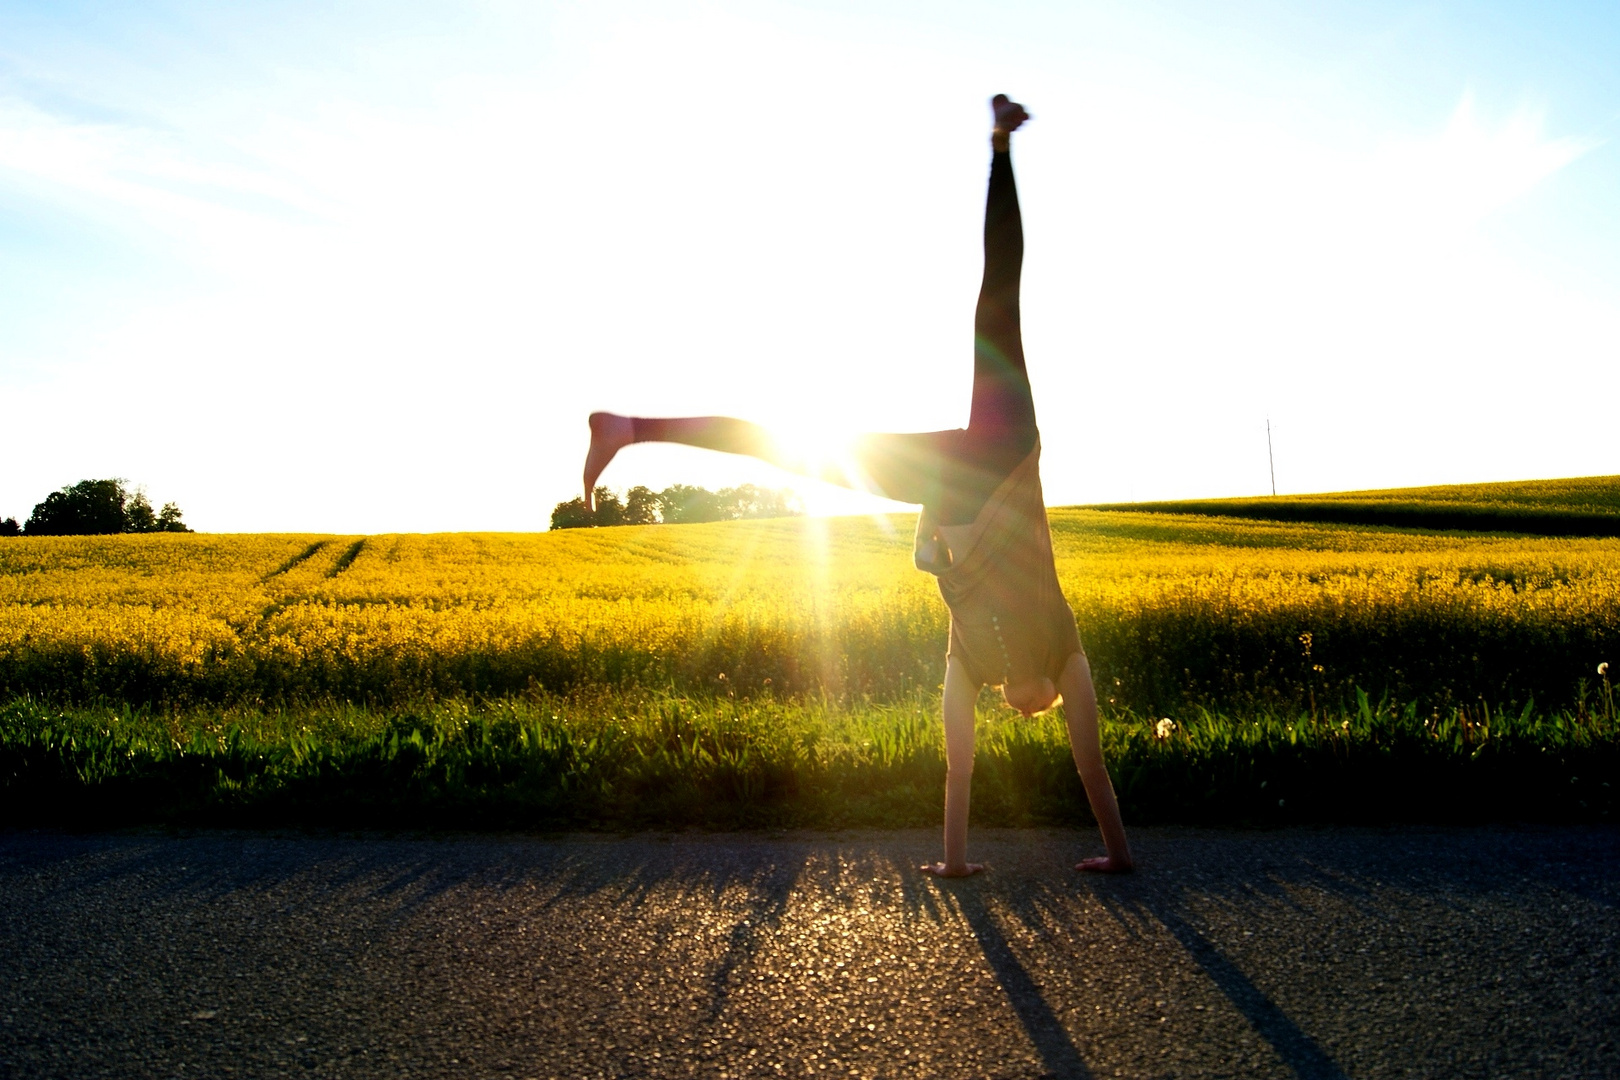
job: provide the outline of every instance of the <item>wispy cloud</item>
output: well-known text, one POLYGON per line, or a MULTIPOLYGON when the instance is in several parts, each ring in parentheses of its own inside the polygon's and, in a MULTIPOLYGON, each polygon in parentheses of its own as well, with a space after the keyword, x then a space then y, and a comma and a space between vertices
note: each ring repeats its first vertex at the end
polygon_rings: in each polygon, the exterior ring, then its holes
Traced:
POLYGON ((0 172, 38 197, 102 216, 131 212, 167 230, 211 231, 269 217, 281 221, 308 220, 331 215, 332 206, 308 190, 264 170, 223 161, 224 154, 201 152, 174 133, 127 124, 88 123, 56 115, 20 98, 0 98, 0 172))
POLYGON ((1429 138, 1397 141, 1383 146, 1372 157, 1365 170, 1369 196, 1407 211, 1412 217, 1472 226, 1530 193, 1537 186, 1599 146, 1604 140, 1574 136, 1548 137, 1545 128, 1545 109, 1525 104, 1494 123, 1480 115, 1473 92, 1464 92, 1443 132, 1429 138))

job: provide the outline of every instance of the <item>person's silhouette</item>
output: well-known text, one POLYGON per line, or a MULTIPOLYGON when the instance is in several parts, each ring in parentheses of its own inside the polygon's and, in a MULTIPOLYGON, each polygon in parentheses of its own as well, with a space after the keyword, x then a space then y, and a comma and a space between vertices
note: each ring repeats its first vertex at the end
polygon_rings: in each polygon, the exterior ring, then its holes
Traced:
POLYGON ((918 567, 935 574, 952 618, 942 707, 947 747, 944 860, 922 868, 940 876, 966 876, 984 868, 965 859, 969 790, 973 764, 975 704, 981 686, 1001 686, 1007 702, 1027 716, 1045 710, 1061 696, 1074 757, 1104 839, 1108 855, 1082 860, 1077 869, 1113 872, 1131 870, 1132 862, 1116 800, 1102 757, 1094 686, 1072 612, 1059 590, 1039 477, 1039 438, 1021 339, 1019 299, 1024 234, 1009 150, 1010 136, 1030 118, 1022 106, 999 94, 993 100, 992 158, 984 230, 985 268, 975 316, 975 356, 970 417, 967 428, 933 432, 863 435, 852 450, 862 474, 858 482, 837 467, 808 464, 759 425, 728 417, 646 418, 599 412, 589 416, 591 439, 583 476, 587 507, 602 472, 622 448, 637 442, 669 442, 753 456, 790 469, 921 506, 915 554, 918 567))

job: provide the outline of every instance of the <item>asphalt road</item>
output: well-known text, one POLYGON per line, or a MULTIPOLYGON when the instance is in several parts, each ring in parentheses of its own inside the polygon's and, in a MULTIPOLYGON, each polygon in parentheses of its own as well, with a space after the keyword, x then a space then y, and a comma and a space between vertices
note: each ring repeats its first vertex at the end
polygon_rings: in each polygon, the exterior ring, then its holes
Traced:
POLYGON ((1080 877, 1068 866, 1098 846, 1088 834, 1016 831, 977 833, 973 849, 993 870, 968 882, 936 883, 911 868, 938 853, 934 832, 585 838, 408 837, 243 833, 74 835, 0 832, 0 1075, 8 1077, 296 1077, 897 1076, 1575 1077, 1619 1075, 1620 831, 1612 828, 1443 830, 1135 831, 1142 871, 1127 878, 1080 877))

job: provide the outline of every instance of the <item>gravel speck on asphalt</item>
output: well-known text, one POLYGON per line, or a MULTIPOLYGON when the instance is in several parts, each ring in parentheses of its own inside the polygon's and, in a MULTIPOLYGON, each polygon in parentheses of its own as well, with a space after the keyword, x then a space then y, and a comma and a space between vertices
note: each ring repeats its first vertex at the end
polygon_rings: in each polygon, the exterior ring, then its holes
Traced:
POLYGON ((806 1077, 1571 1077, 1619 1075, 1620 829, 1588 827, 1505 829, 1134 830, 1140 873, 1118 879, 1081 876, 1069 867, 1097 847, 1093 833, 1025 830, 975 832, 972 853, 993 868, 973 880, 938 882, 913 869, 938 853, 935 831, 545 838, 254 833, 0 834, 0 1077, 806 1077))

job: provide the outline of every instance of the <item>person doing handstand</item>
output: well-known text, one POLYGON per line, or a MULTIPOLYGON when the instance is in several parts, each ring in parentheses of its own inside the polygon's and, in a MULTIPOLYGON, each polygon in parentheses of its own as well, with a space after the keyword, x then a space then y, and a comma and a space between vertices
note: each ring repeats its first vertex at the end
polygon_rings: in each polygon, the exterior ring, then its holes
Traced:
POLYGON ((917 567, 935 574, 952 618, 942 705, 947 757, 943 860, 921 868, 944 877, 966 876, 984 869, 965 858, 977 694, 984 685, 1000 686, 1008 704, 1028 717, 1051 707, 1061 694, 1073 755, 1108 854, 1082 860, 1077 870, 1127 872, 1133 863, 1100 746, 1096 697, 1086 655, 1057 578, 1039 474, 1039 438, 1021 339, 1019 295, 1023 248, 1022 223, 1009 151, 1010 137, 1029 117, 1022 106, 998 94, 992 101, 994 124, 984 235, 984 272, 975 315, 975 355, 970 418, 966 429, 860 436, 851 454, 865 476, 856 481, 832 467, 809 464, 758 424, 727 417, 643 418, 599 412, 589 416, 591 439, 583 476, 586 506, 591 505, 597 479, 620 449, 637 442, 668 442, 746 455, 850 487, 865 486, 895 501, 921 505, 914 556, 917 567))

